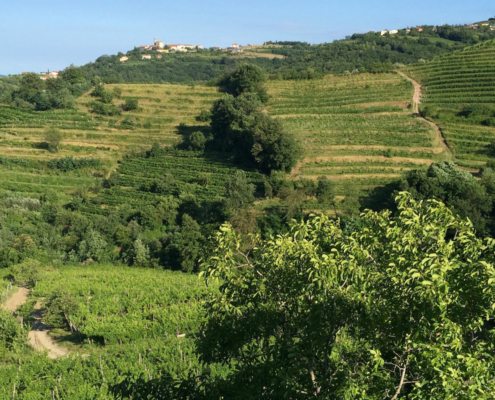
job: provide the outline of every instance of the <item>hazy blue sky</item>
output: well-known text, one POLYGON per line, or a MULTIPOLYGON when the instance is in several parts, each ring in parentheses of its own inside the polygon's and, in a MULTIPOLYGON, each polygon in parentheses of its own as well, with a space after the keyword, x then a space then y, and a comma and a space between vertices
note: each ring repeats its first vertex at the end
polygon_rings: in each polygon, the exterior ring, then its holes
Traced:
POLYGON ((399 28, 421 24, 464 23, 478 21, 495 15, 495 0, 350 0, 255 0, 245 1, 209 0, 182 0, 178 1, 156 0, 139 1, 123 0, 56 0, 46 1, 34 0, 12 1, 3 0, 0 9, 0 74, 18 73, 28 71, 60 70, 72 63, 81 65, 94 60, 102 54, 115 54, 119 51, 125 51, 142 44, 151 44, 154 36, 167 43, 188 43, 206 46, 226 46, 234 42, 241 44, 255 44, 270 40, 299 40, 313 43, 330 42, 353 33, 399 28))

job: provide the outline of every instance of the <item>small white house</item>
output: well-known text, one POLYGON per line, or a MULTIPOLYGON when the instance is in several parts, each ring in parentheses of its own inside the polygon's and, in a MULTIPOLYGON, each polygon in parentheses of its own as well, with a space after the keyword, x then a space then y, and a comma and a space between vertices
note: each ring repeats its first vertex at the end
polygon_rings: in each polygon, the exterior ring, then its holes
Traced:
POLYGON ((381 32, 381 36, 385 36, 388 32, 388 30, 382 30, 381 32))
POLYGON ((394 35, 398 34, 398 30, 391 30, 390 32, 389 30, 389 35, 394 35))
POLYGON ((149 54, 144 54, 142 57, 143 60, 149 60, 151 59, 151 55, 149 54))
POLYGON ((127 61, 128 61, 129 58, 126 56, 120 57, 119 61, 123 63, 127 61))

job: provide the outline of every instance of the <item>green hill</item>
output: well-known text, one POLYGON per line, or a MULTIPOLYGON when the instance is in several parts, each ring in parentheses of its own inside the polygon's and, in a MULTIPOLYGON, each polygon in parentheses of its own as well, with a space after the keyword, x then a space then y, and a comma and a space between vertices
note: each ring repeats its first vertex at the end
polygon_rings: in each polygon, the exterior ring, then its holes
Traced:
POLYGON ((449 146, 454 153, 456 158, 466 165, 476 167, 494 155, 490 145, 495 139, 495 40, 490 40, 464 49, 406 69, 411 76, 422 84, 422 104, 421 109, 423 114, 438 124, 449 146))
POLYGON ((392 70, 394 64, 413 64, 421 60, 431 60, 435 57, 461 49, 466 46, 495 38, 495 32, 486 27, 475 31, 465 26, 454 26, 445 25, 440 27, 422 26, 423 31, 401 29, 396 35, 383 35, 379 32, 357 33, 342 40, 336 40, 330 43, 312 44, 301 42, 268 42, 259 46, 248 46, 243 53, 235 54, 206 49, 193 53, 162 53, 136 48, 125 54, 130 59, 123 64, 119 60, 124 54, 101 56, 94 63, 89 63, 83 67, 87 79, 99 75, 108 83, 131 83, 203 81, 216 78, 240 63, 248 61, 262 67, 275 78, 294 79, 307 79, 319 77, 327 73, 339 74, 355 72, 383 72, 392 70), (151 60, 142 60, 143 53, 151 53, 151 60))

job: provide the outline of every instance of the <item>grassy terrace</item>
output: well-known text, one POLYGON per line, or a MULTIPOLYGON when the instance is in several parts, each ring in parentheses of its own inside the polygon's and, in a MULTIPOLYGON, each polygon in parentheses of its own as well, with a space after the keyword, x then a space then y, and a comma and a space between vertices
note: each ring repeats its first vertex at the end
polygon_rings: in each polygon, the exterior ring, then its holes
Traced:
MULTIPOLYGON (((219 94, 216 88, 201 86, 171 85, 105 85, 110 92, 116 86, 122 87, 122 97, 133 97, 139 99, 139 110, 125 113, 119 117, 106 117, 90 114, 87 103, 93 100, 88 94, 78 99, 78 108, 74 110, 58 110, 45 112, 23 111, 0 106, 0 152, 3 156, 19 161, 31 163, 38 163, 35 168, 25 168, 19 162, 8 166, 0 162, 0 191, 13 190, 31 194, 43 193, 50 189, 60 192, 71 192, 82 185, 90 186, 93 181, 94 171, 88 170, 71 172, 61 175, 46 167, 50 159, 70 156, 99 158, 102 162, 102 168, 98 175, 106 175, 117 166, 116 162, 123 154, 136 150, 149 149, 153 142, 158 142, 164 145, 176 143, 181 140, 180 123, 187 124, 189 130, 196 130, 206 124, 197 122, 195 118, 201 110, 208 110, 219 94), (60 130, 64 136, 60 151, 56 154, 48 152, 43 146, 45 131, 49 127, 54 127, 60 130), (131 120, 134 126, 129 127, 121 124, 126 118, 131 120)), ((117 104, 125 100, 113 100, 117 104)))
MULTIPOLYGON (((364 190, 390 182, 406 170, 428 165, 433 161, 444 157, 432 127, 412 113, 411 104, 414 90, 410 82, 395 74, 361 74, 348 76, 328 76, 321 80, 305 81, 269 81, 268 86, 271 97, 268 107, 270 113, 282 119, 287 127, 304 146, 304 159, 292 174, 294 178, 303 177, 313 179, 323 175, 335 180, 341 193, 349 180, 364 190)), ((52 189, 62 193, 70 193, 82 186, 90 186, 96 171, 102 177, 118 167, 117 162, 124 154, 149 148, 154 141, 164 145, 176 143, 182 139, 181 135, 205 128, 206 123, 197 122, 195 118, 202 110, 208 110, 220 94, 216 88, 196 85, 121 84, 105 86, 111 92, 116 85, 122 88, 122 97, 133 97, 139 99, 139 109, 115 118, 90 114, 87 103, 93 100, 88 94, 80 97, 77 110, 61 110, 46 112, 19 111, 0 106, 0 150, 6 158, 38 163, 33 167, 0 163, 0 191, 12 190, 36 194, 52 189), (101 171, 81 170, 64 173, 47 168, 48 160, 66 156, 99 158, 102 162, 101 171), (60 152, 54 155, 43 148, 45 128, 54 126, 64 134, 60 152), (131 126, 125 124, 124 120, 131 121, 131 126)), ((122 176, 120 185, 125 188, 138 186, 136 182, 123 182, 131 178, 123 165, 119 172, 122 176)), ((165 165, 159 173, 172 172, 176 169, 165 165)), ((152 178, 145 175, 136 177, 144 182, 152 178)), ((176 168, 181 168, 186 159, 181 159, 176 168)), ((115 99, 114 105, 125 101, 115 99)), ((212 197, 213 193, 205 193, 205 197, 212 197)), ((156 173, 151 169, 145 173, 156 173)))
POLYGON ((495 41, 489 41, 455 53, 441 57, 433 61, 408 68, 408 74, 423 85, 422 98, 423 107, 428 107, 434 110, 431 117, 440 127, 448 144, 461 164, 473 167, 478 167, 488 160, 489 156, 487 150, 488 145, 495 140, 495 128, 488 126, 484 126, 483 117, 476 118, 463 116, 462 111, 470 108, 477 109, 492 107, 495 102, 495 41))
POLYGON ((278 81, 270 83, 270 93, 272 97, 269 106, 271 113, 283 118, 287 127, 303 145, 305 152, 304 160, 293 174, 295 178, 302 177, 313 179, 323 175, 336 181, 341 193, 350 179, 364 190, 392 181, 397 178, 402 171, 428 165, 434 161, 444 157, 443 150, 437 143, 433 129, 424 121, 413 115, 411 105, 414 90, 412 84, 395 74, 361 74, 349 76, 329 76, 317 81, 278 81))

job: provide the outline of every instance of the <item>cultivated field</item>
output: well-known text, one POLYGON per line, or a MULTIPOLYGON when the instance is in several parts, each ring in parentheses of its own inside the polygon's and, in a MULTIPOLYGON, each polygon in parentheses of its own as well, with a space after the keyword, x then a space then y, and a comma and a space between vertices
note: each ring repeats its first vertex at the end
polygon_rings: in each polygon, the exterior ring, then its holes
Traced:
MULTIPOLYGON (((126 153, 150 148, 154 141, 164 145, 169 145, 182 141, 182 135, 200 129, 206 123, 197 122, 195 118, 202 110, 208 110, 214 100, 220 96, 216 88, 201 86, 173 85, 158 85, 106 85, 110 92, 116 86, 122 88, 122 98, 133 97, 139 99, 139 109, 116 117, 108 117, 90 114, 87 103, 93 100, 88 93, 78 99, 78 108, 74 110, 60 110, 43 112, 23 111, 0 106, 0 153, 4 157, 0 159, 0 190, 14 190, 20 192, 35 194, 53 190, 60 192, 70 192, 82 186, 90 186, 94 180, 93 174, 104 176, 117 167, 116 161, 126 153), (103 163, 99 171, 89 170, 77 170, 62 174, 49 168, 48 161, 66 156, 99 158, 103 163), (50 127, 58 128, 63 135, 59 153, 51 153, 45 149, 45 130, 50 127)), ((118 104, 124 101, 116 99, 113 103, 118 104)))
MULTIPOLYGON (((109 265, 94 265, 87 267, 83 266, 56 268, 44 266, 38 277, 38 282, 23 307, 23 313, 28 315, 37 301, 43 314, 56 310, 57 302, 62 301, 68 308, 67 318, 71 321, 71 329, 63 322, 51 321, 55 325, 48 333, 52 341, 70 356, 51 361, 40 354, 25 351, 21 369, 18 364, 0 365, 0 399, 12 398, 13 390, 18 398, 22 398, 25 393, 36 394, 36 399, 53 398, 54 386, 62 398, 74 399, 93 398, 122 398, 116 394, 125 388, 115 386, 127 378, 133 381, 144 376, 148 379, 159 379, 163 377, 184 378, 190 373, 201 374, 202 365, 195 354, 194 335, 197 331, 203 314, 201 300, 217 289, 213 286, 208 287, 195 275, 160 270, 120 267, 109 265)), ((226 369, 220 366, 213 374, 226 369)), ((1 290, 6 283, 0 279, 1 290)))
MULTIPOLYGON (((347 76, 328 76, 321 80, 301 81, 269 81, 268 87, 271 98, 267 108, 271 114, 282 119, 288 129, 304 147, 304 159, 292 174, 293 178, 303 177, 313 179, 323 175, 337 182, 337 188, 342 193, 347 181, 352 180, 354 185, 364 190, 385 184, 397 178, 403 171, 424 166, 447 156, 433 127, 413 113, 412 103, 414 88, 408 80, 396 74, 362 74, 347 76)), ((0 107, 0 149, 2 153, 0 189, 35 194, 53 190, 62 193, 70 193, 84 186, 90 187, 95 176, 106 176, 118 166, 117 161, 129 152, 149 149, 154 141, 164 146, 180 142, 183 137, 197 130, 205 129, 206 123, 197 121, 195 117, 203 110, 208 110, 215 99, 221 96, 217 88, 195 85, 122 84, 105 86, 108 92, 119 86, 122 90, 122 98, 113 100, 117 106, 127 97, 138 98, 139 109, 116 117, 92 115, 87 104, 94 99, 87 94, 78 99, 78 109, 40 112, 14 110, 7 107, 0 107), (87 168, 63 173, 48 167, 49 160, 68 156, 96 158, 101 160, 101 168, 87 168), (59 128, 63 135, 60 151, 52 154, 44 148, 45 130, 49 127, 59 128)), ((147 169, 147 176, 131 173, 129 161, 119 169, 122 179, 121 186, 128 190, 137 185, 128 181, 133 174, 144 182, 156 178, 155 174, 176 173, 175 167, 188 169, 192 161, 181 157, 177 161, 165 162, 158 172, 155 167, 147 169)), ((205 178, 204 174, 185 181, 194 184, 205 178)))
POLYGON ((490 107, 495 103, 495 41, 489 41, 443 57, 406 69, 407 73, 423 85, 422 96, 423 106, 432 109, 430 117, 439 125, 447 142, 458 162, 467 166, 478 167, 490 158, 486 148, 495 140, 495 128, 491 126, 485 126, 485 120, 490 117, 490 107))
POLYGON ((342 193, 349 180, 364 190, 387 183, 397 178, 403 171, 428 165, 437 160, 446 158, 447 154, 439 142, 439 138, 433 127, 413 113, 412 105, 414 89, 411 83, 397 74, 362 74, 347 76, 328 76, 321 80, 313 81, 277 81, 270 84, 270 93, 272 97, 269 108, 271 113, 283 119, 287 127, 303 145, 305 152, 304 160, 294 172, 292 176, 314 179, 323 175, 336 181, 342 193))

